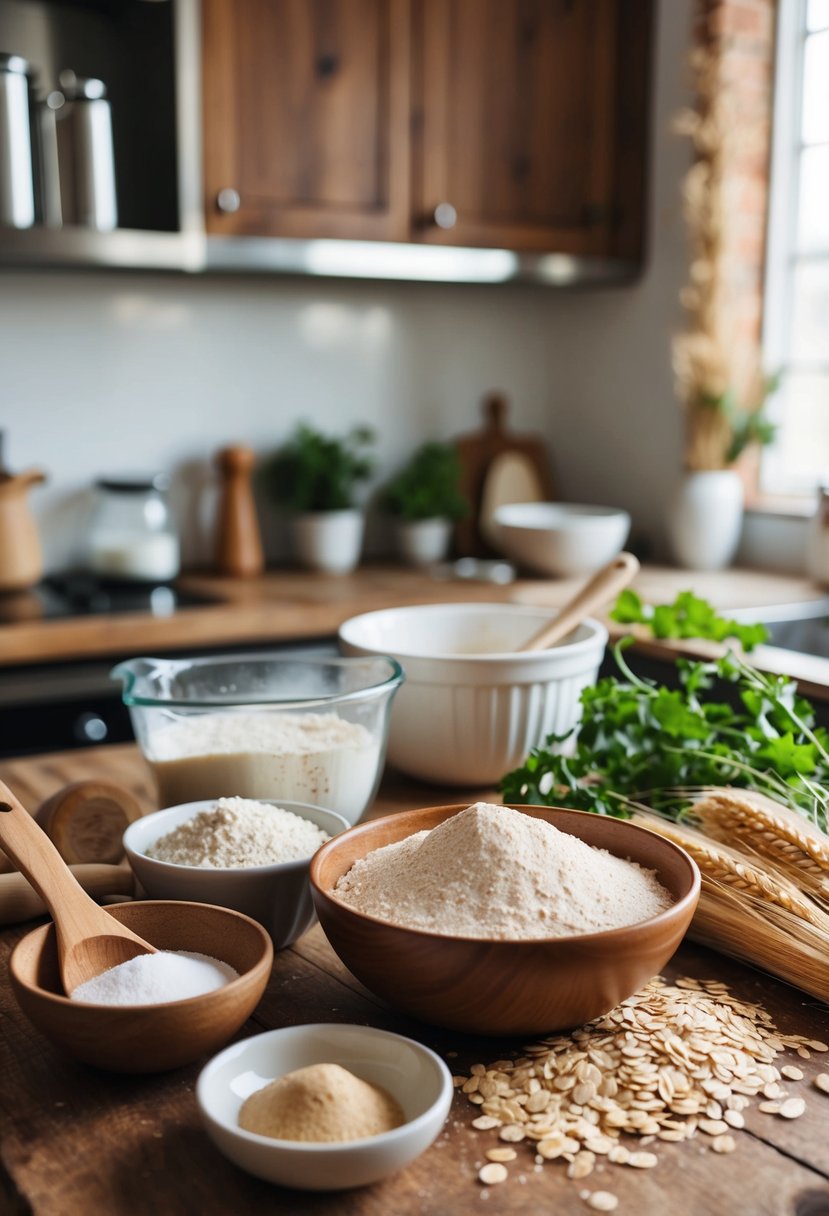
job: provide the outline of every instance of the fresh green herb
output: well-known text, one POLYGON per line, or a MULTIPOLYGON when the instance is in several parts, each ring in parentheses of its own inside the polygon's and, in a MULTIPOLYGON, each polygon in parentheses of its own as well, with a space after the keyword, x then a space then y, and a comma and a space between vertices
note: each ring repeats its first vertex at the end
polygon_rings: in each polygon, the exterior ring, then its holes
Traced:
POLYGON ((443 518, 454 521, 464 518, 470 508, 460 489, 461 466, 455 445, 449 443, 427 442, 416 450, 405 465, 388 481, 382 493, 381 504, 386 513, 408 522, 412 522, 435 518, 443 518))
POLYGON ((353 508, 356 486, 369 477, 373 469, 373 462, 367 454, 368 447, 374 442, 374 433, 368 427, 356 427, 342 438, 328 436, 306 425, 299 425, 290 440, 265 462, 260 475, 266 491, 276 503, 294 512, 323 512, 353 508))
POLYGON ((795 683, 784 677, 762 674, 733 653, 713 662, 676 661, 680 687, 674 690, 634 675, 622 655, 628 639, 622 639, 612 651, 623 678, 607 677, 582 692, 582 719, 577 731, 547 738, 546 746, 533 749, 523 766, 507 774, 498 786, 507 803, 560 805, 625 818, 637 802, 675 818, 699 788, 725 784, 756 789, 797 808, 826 832, 829 801, 829 734, 815 723, 812 705, 797 693, 795 683), (735 686, 735 705, 706 696, 717 677, 735 686))
POLYGON ((720 616, 708 602, 689 591, 680 592, 672 604, 655 606, 645 605, 635 591, 627 589, 620 594, 610 617, 620 624, 642 623, 649 626, 657 638, 699 638, 720 642, 728 638, 735 638, 747 652, 770 637, 764 624, 743 624, 720 616))

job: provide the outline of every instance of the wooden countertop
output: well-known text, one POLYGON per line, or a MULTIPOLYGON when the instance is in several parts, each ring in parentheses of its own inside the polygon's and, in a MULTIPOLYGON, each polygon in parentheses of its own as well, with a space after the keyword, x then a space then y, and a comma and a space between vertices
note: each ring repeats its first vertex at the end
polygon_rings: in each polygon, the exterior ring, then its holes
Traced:
MULTIPOLYGON (((349 1192, 311 1194, 281 1189, 256 1180, 227 1162, 213 1147, 201 1127, 193 1092, 200 1064, 155 1077, 110 1076, 66 1059, 29 1025, 10 993, 5 962, 31 924, 0 931, 0 1077, 0 1211, 45 1216, 157 1216, 223 1216, 238 1212, 276 1216, 456 1216, 587 1212, 578 1194, 585 1183, 568 1180, 561 1162, 549 1162, 536 1172, 529 1151, 512 1164, 507 1182, 486 1192, 475 1179, 492 1137, 470 1127, 477 1111, 457 1094, 442 1138, 407 1169, 378 1185, 349 1192)), ((591 1189, 606 1189, 619 1196, 619 1216, 720 1216, 814 1216, 829 1211, 829 1146, 825 1132, 829 1100, 807 1083, 829 1063, 825 1054, 797 1062, 807 1076, 796 1088, 807 1100, 807 1113, 792 1122, 747 1111, 747 1129, 735 1133, 737 1151, 720 1157, 695 1139, 683 1145, 659 1144, 657 1168, 642 1172, 607 1163, 588 1180, 591 1189)), ((448 1058, 453 1073, 464 1073, 476 1062, 488 1063, 523 1044, 479 1040, 425 1026, 394 1013, 364 989, 337 960, 318 927, 276 959, 268 990, 241 1035, 301 1022, 348 1021, 395 1030, 421 1040, 448 1058)), ((148 774, 136 749, 130 744, 0 763, 0 776, 31 809, 67 781, 96 776, 126 784, 150 810, 155 806, 148 774)), ((740 998, 763 1003, 781 1030, 829 1041, 829 1011, 797 991, 691 943, 683 945, 664 973, 725 981, 740 998)), ((487 793, 429 788, 388 774, 371 814, 451 801, 466 802, 487 793)))
MULTIPOLYGON (((365 565, 349 576, 332 576, 296 570, 273 571, 253 580, 232 580, 191 573, 181 580, 182 588, 216 598, 216 602, 182 609, 167 617, 130 613, 46 620, 28 618, 32 600, 22 597, 19 620, 0 626, 0 667, 96 658, 111 658, 165 651, 207 649, 260 642, 267 644, 333 636, 342 621, 358 613, 399 605, 434 602, 507 601, 558 607, 582 585, 583 579, 521 579, 505 586, 469 581, 437 579, 428 573, 391 565, 365 565)), ((632 584, 648 603, 670 602, 680 590, 691 588, 721 609, 760 607, 825 598, 825 591, 807 579, 739 569, 711 573, 645 566, 632 584)), ((822 695, 829 687, 829 661, 768 647, 754 652, 754 662, 765 669, 793 675, 803 682, 804 690, 822 695)), ((718 648, 682 643, 648 643, 651 653, 672 657, 678 650, 707 657, 718 648)))

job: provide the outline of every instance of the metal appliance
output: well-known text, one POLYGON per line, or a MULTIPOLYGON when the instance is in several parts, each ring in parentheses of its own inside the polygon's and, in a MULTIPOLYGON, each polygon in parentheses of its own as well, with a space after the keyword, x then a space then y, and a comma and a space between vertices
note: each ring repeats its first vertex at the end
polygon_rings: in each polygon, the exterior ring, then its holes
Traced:
POLYGON ((0 52, 0 224, 16 228, 29 228, 35 223, 35 202, 31 137, 29 115, 29 80, 30 66, 27 60, 16 54, 0 52))
POLYGON ((48 99, 55 109, 62 214, 64 223, 87 227, 101 232, 116 229, 118 221, 111 111, 104 82, 98 79, 78 77, 73 71, 61 71, 59 78, 61 91, 48 99))

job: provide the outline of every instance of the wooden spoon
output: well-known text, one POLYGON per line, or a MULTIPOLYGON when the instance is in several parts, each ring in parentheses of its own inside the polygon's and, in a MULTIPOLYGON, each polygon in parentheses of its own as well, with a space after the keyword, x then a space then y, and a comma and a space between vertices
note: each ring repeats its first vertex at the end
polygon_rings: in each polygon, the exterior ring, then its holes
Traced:
POLYGON ((546 649, 560 641, 580 624, 592 611, 617 595, 630 583, 639 569, 639 561, 629 552, 621 552, 616 558, 600 569, 580 591, 564 605, 555 618, 519 647, 518 651, 532 651, 546 649))
POLYGON ((65 990, 68 995, 82 983, 139 954, 155 952, 155 948, 109 915, 81 887, 47 835, 36 823, 4 783, 0 782, 0 844, 42 898, 55 923, 59 968, 65 990))

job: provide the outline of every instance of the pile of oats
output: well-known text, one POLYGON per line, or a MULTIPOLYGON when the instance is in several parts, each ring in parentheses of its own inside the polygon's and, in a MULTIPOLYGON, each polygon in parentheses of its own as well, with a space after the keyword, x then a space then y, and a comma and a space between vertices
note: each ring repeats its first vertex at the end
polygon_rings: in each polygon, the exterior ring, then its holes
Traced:
MULTIPOLYGON (((682 1142, 701 1134, 716 1153, 730 1153, 737 1147, 732 1133, 744 1127, 744 1112, 757 1098, 759 1111, 791 1120, 802 1115, 807 1105, 802 1098, 789 1096, 784 1082, 802 1080, 803 1072, 789 1063, 778 1069, 773 1062, 787 1048, 802 1058, 829 1050, 827 1043, 778 1032, 767 1010, 734 997, 724 983, 684 978, 671 985, 658 978, 604 1016, 570 1033, 551 1037, 529 1047, 521 1058, 473 1065, 469 1077, 455 1077, 455 1083, 482 1112, 471 1125, 481 1131, 497 1130, 501 1145, 489 1149, 478 1179, 488 1185, 507 1180, 506 1163, 518 1157, 513 1145, 526 1141, 534 1149, 536 1165, 560 1158, 566 1162, 568 1178, 587 1179, 599 1158, 640 1170, 655 1167, 659 1158, 647 1148, 662 1141, 682 1142)), ((613 1211, 617 1198, 607 1191, 581 1193, 594 1210, 613 1211)), ((814 1082, 817 1090, 829 1091, 822 1073, 814 1082)))

